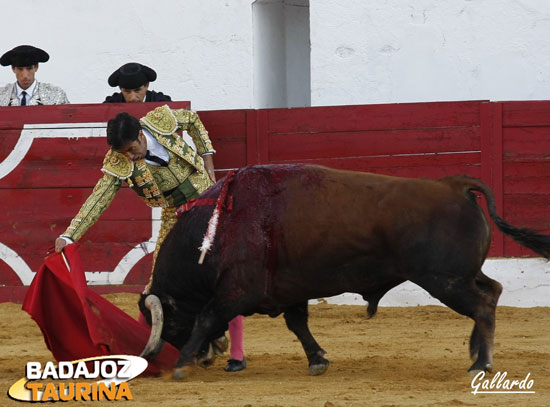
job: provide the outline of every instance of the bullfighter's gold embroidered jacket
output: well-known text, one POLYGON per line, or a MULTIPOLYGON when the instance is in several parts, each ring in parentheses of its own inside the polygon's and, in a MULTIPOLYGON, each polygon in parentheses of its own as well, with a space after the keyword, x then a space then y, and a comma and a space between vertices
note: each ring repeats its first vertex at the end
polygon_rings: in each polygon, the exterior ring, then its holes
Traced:
POLYGON ((165 208, 182 204, 187 200, 197 196, 213 184, 204 168, 202 155, 206 153, 215 153, 205 128, 196 113, 185 109, 172 110, 166 104, 153 110, 140 120, 140 124, 168 151, 170 158, 167 168, 148 165, 143 159, 133 162, 126 156, 110 149, 104 159, 102 170, 104 174, 67 229, 62 235, 76 242, 109 206, 124 181, 128 184, 148 206, 165 208), (187 131, 196 146, 197 152, 177 133, 182 130, 187 131))

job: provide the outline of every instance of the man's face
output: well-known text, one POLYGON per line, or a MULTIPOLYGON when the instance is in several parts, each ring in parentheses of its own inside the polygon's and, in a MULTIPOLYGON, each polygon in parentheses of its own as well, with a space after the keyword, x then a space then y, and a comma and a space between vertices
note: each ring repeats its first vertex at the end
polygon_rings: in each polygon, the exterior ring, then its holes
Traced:
POLYGON ((12 71, 15 73, 17 81, 19 85, 22 89, 27 89, 35 80, 35 74, 38 69, 38 64, 26 67, 18 67, 12 66, 12 71))
POLYGON ((135 89, 127 89, 120 87, 121 91, 126 103, 132 103, 143 102, 145 99, 147 90, 148 90, 149 83, 147 83, 135 89))
POLYGON ((146 154, 147 150, 147 141, 141 130, 138 136, 138 140, 129 142, 125 144, 122 148, 116 151, 124 155, 133 161, 136 161, 144 158, 146 154))

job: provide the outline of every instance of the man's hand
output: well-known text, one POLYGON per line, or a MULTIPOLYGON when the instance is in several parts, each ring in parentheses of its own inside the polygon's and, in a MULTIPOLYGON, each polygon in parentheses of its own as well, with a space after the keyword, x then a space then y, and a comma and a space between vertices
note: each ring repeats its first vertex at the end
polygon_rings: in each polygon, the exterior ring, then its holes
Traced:
POLYGON ((66 240, 60 237, 58 237, 55 241, 55 251, 58 253, 62 251, 63 249, 67 244, 66 240))
POLYGON ((215 184, 216 180, 214 169, 213 159, 212 154, 207 154, 202 157, 203 159, 205 168, 209 176, 215 184))

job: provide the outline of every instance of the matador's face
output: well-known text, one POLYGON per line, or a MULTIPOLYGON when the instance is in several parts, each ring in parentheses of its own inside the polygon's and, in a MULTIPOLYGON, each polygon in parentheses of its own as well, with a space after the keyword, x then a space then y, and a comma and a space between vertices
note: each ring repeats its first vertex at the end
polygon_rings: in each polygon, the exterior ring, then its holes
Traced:
POLYGON ((136 161, 144 158, 147 152, 147 141, 142 131, 140 130, 137 140, 126 143, 122 148, 116 151, 124 155, 133 161, 136 161))

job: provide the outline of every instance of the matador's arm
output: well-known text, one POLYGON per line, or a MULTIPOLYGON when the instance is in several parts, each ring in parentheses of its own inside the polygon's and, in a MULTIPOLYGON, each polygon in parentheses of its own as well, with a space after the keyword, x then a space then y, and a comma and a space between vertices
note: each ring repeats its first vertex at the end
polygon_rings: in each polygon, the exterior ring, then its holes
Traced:
POLYGON ((197 149, 198 154, 202 156, 207 153, 212 154, 216 152, 213 147, 207 131, 199 117, 198 114, 192 111, 183 109, 175 109, 173 112, 177 120, 179 128, 188 132, 192 139, 197 149))
POLYGON ((106 173, 97 183, 93 190, 92 194, 88 197, 76 216, 72 220, 69 226, 61 236, 69 239, 75 242, 79 240, 86 231, 97 221, 100 216, 108 207, 121 186, 123 181, 115 176, 106 173))

